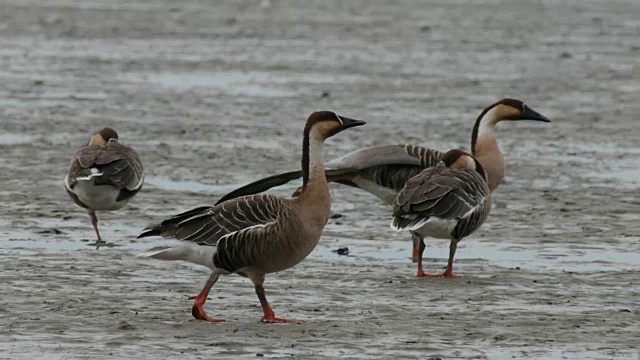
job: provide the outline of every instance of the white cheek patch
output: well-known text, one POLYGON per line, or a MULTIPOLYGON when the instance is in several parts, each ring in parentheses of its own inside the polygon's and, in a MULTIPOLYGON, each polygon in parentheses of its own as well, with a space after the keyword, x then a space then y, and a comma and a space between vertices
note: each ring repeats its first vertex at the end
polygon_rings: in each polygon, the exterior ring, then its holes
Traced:
POLYGON ((472 170, 476 170, 476 166, 475 161, 474 159, 468 156, 465 156, 466 162, 466 168, 472 170))

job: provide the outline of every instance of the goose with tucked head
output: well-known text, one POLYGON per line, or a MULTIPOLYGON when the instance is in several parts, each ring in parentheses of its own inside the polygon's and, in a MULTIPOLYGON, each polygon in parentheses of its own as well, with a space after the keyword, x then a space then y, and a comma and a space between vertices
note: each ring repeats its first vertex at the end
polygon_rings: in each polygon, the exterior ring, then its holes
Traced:
POLYGON ((117 132, 110 128, 106 127, 93 135, 86 146, 76 152, 72 160, 65 178, 65 189, 76 204, 86 209, 89 215, 97 237, 96 245, 99 246, 105 243, 100 236, 96 211, 113 211, 121 208, 140 191, 144 182, 144 171, 138 155, 134 149, 119 142, 117 132))
POLYGON ((491 199, 487 175, 479 161, 469 154, 457 149, 446 152, 441 161, 437 166, 426 169, 416 176, 408 180, 394 201, 392 229, 413 231, 423 237, 427 236, 437 238, 450 239, 450 252, 446 271, 441 274, 433 275, 425 273, 422 266, 422 255, 424 248, 420 249, 418 261, 418 271, 417 276, 424 276, 453 277, 453 262, 458 242, 478 229, 488 216, 491 208, 491 199))
POLYGON ((349 119, 328 111, 315 112, 308 118, 303 133, 302 170, 303 185, 299 196, 295 198, 284 198, 267 195, 253 195, 236 198, 211 207, 201 207, 176 215, 146 229, 139 237, 159 236, 181 240, 182 244, 172 247, 156 247, 138 256, 166 260, 184 260, 208 267, 213 271, 201 292, 193 298, 192 315, 197 319, 213 322, 222 320, 209 317, 203 308, 210 290, 221 275, 236 274, 251 279, 264 312, 262 322, 297 322, 276 317, 267 300, 263 286, 266 274, 280 271, 293 267, 307 257, 316 246, 329 217, 330 199, 322 158, 322 147, 326 139, 348 128, 363 125, 364 121, 349 119))

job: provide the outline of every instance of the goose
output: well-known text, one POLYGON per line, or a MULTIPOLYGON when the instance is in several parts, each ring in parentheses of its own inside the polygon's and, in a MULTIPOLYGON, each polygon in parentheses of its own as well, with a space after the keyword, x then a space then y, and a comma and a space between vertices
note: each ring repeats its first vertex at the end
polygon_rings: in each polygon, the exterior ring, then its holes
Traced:
POLYGON ((327 110, 310 114, 304 129, 302 160, 302 172, 303 184, 299 196, 294 198, 282 198, 264 194, 239 197, 211 207, 200 207, 169 218, 160 223, 146 228, 138 237, 159 236, 185 241, 176 246, 155 247, 137 256, 166 260, 182 260, 206 266, 212 270, 210 277, 198 295, 193 298, 192 316, 197 319, 212 322, 218 322, 223 320, 209 317, 204 310, 203 306, 211 289, 221 275, 237 274, 251 280, 263 310, 262 321, 270 323, 299 322, 276 317, 266 298, 264 287, 265 275, 291 268, 307 257, 316 246, 329 217, 330 199, 322 158, 322 147, 326 139, 348 128, 364 125, 364 121, 345 118, 327 110))
POLYGON ((418 265, 418 276, 456 277, 453 273, 453 260, 459 241, 472 233, 481 226, 488 216, 491 208, 491 192, 489 188, 487 174, 478 160, 474 159, 471 155, 460 150, 454 149, 444 154, 437 165, 426 169, 406 182, 394 201, 393 206, 393 220, 390 227, 397 230, 409 230, 421 236, 450 239, 450 250, 446 272, 434 275, 424 273, 422 263, 423 243, 419 252, 418 265))
POLYGON ((109 127, 105 127, 91 137, 87 145, 76 152, 71 162, 64 181, 66 191, 73 201, 88 212, 97 237, 96 246, 98 247, 105 243, 100 236, 96 211, 113 211, 121 208, 140 191, 144 182, 144 173, 142 165, 137 153, 133 148, 119 142, 117 132, 109 127))
MULTIPOLYGON (((408 144, 404 145, 383 145, 360 149, 325 163, 326 169, 327 181, 340 183, 367 191, 387 204, 392 205, 398 193, 407 181, 425 169, 437 165, 445 153, 437 150, 415 145, 408 144)), ((486 107, 476 119, 471 136, 471 153, 483 167, 489 177, 488 186, 492 193, 502 181, 505 175, 505 160, 498 146, 495 126, 502 121, 513 121, 528 120, 550 122, 548 118, 535 111, 520 100, 508 98, 504 98, 486 107)), ((222 197, 219 203, 240 196, 259 193, 301 177, 300 171, 292 171, 274 175, 243 186, 222 197)), ((411 230, 413 245, 412 257, 414 262, 421 258, 425 247, 423 236, 411 230)), ((426 276, 418 271, 417 276, 426 276)))

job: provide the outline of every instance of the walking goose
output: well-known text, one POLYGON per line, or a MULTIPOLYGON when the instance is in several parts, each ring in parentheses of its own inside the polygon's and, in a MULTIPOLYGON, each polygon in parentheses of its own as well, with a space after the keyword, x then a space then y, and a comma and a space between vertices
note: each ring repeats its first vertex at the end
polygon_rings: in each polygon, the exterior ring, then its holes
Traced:
MULTIPOLYGON (((365 190, 390 205, 408 180, 420 173, 424 169, 434 166, 442 159, 444 152, 415 145, 383 145, 358 150, 326 163, 327 182, 336 182, 365 190)), ((503 121, 534 120, 550 123, 549 119, 533 110, 520 100, 505 98, 485 108, 478 117, 473 128, 471 139, 471 152, 487 172, 489 189, 493 192, 503 180, 505 173, 505 160, 498 146, 495 131, 496 123, 503 121)), ((243 195, 259 193, 276 186, 282 185, 301 176, 300 171, 292 171, 271 176, 254 182, 239 188, 222 197, 219 203, 243 195)), ((425 248, 423 236, 412 231, 413 245, 413 260, 417 262, 425 248)))
POLYGON ((322 146, 326 139, 348 128, 366 124, 362 121, 339 116, 332 112, 324 111, 310 114, 304 129, 302 164, 303 187, 297 198, 281 198, 268 195, 252 195, 238 198, 210 207, 200 207, 169 218, 156 225, 147 228, 139 237, 160 236, 173 238, 203 246, 194 246, 187 243, 172 247, 156 247, 138 256, 166 260, 184 260, 209 267, 213 271, 201 292, 193 298, 192 315, 197 319, 213 322, 223 321, 208 316, 203 308, 210 290, 220 276, 235 273, 250 279, 253 283, 264 313, 262 321, 272 323, 297 321, 277 318, 267 301, 263 284, 266 274, 288 269, 299 263, 308 256, 315 247, 328 220, 330 209, 330 198, 322 158, 322 146))
POLYGON ((487 175, 479 161, 463 151, 455 149, 448 152, 443 155, 438 165, 428 168, 407 181, 395 200, 393 206, 393 220, 390 226, 397 230, 409 230, 421 236, 450 239, 450 250, 447 268, 444 273, 437 275, 432 275, 424 273, 422 265, 423 241, 419 252, 417 276, 434 276, 453 277, 453 260, 457 247, 457 243, 480 227, 489 214, 491 207, 491 201, 487 175))
POLYGON ((93 135, 86 146, 76 152, 72 160, 65 178, 65 187, 67 192, 77 205, 87 209, 89 215, 97 237, 96 246, 106 243, 101 238, 98 228, 98 222, 95 212, 104 210, 111 211, 120 209, 141 190, 144 180, 144 174, 142 165, 138 156, 134 149, 119 142, 117 132, 110 128, 106 127, 93 135))

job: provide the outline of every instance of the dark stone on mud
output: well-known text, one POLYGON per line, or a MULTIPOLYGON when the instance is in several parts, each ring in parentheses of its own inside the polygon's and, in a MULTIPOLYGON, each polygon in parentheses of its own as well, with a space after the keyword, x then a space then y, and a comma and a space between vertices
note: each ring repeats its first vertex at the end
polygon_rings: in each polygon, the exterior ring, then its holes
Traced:
POLYGON ((58 229, 54 228, 50 228, 46 229, 43 230, 37 232, 39 233, 42 234, 63 234, 64 232, 58 229))
POLYGON ((344 247, 333 250, 331 251, 340 255, 349 255, 349 251, 348 247, 344 247))

